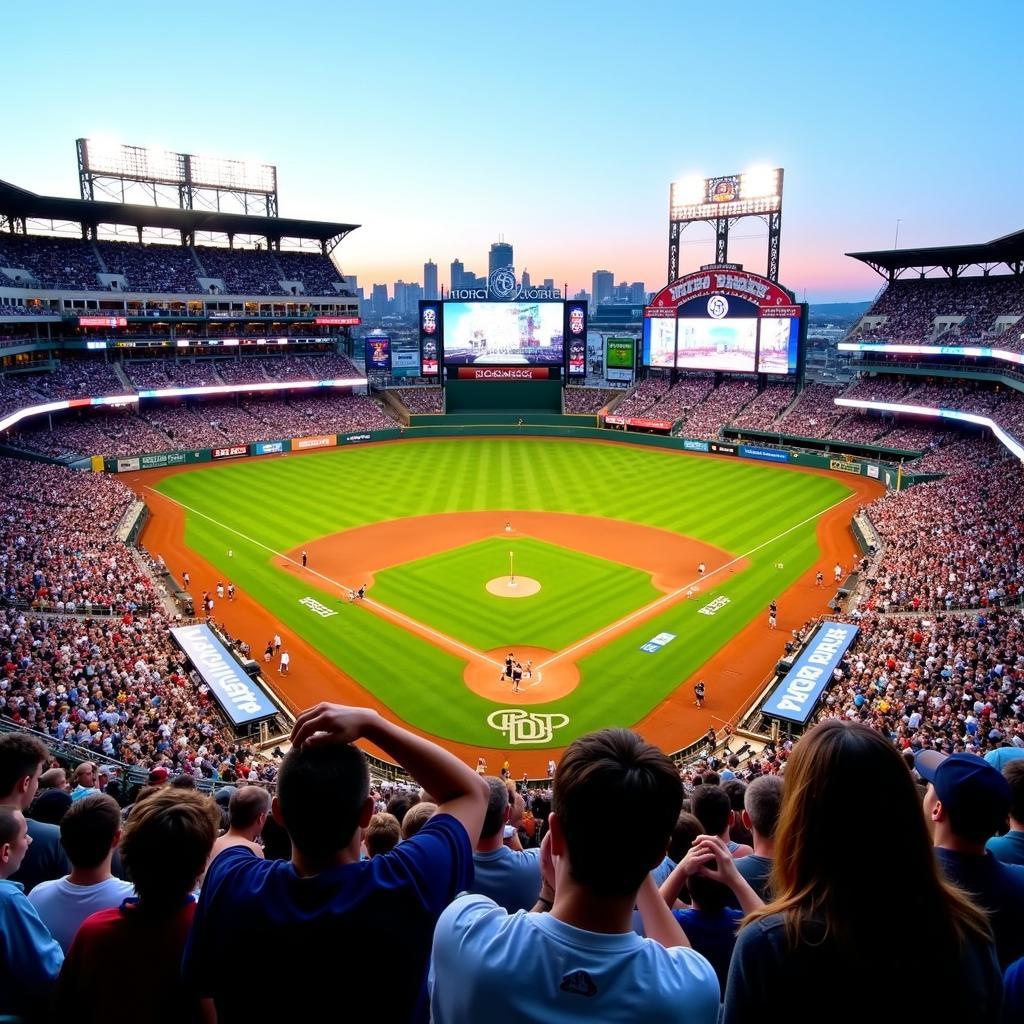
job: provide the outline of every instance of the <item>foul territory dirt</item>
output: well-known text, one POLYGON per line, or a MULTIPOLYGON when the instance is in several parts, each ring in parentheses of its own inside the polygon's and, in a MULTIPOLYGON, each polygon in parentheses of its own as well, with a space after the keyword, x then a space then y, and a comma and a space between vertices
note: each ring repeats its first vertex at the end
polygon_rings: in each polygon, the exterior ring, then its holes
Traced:
MULTIPOLYGON (((744 563, 709 545, 665 531, 614 520, 551 513, 492 511, 411 518, 366 526, 305 544, 311 568, 349 588, 369 583, 364 611, 390 618, 430 642, 453 651, 465 661, 464 681, 475 692, 501 703, 523 705, 550 701, 572 690, 580 681, 576 662, 597 647, 683 599, 700 560, 707 564, 709 587, 720 581, 713 571, 730 563, 724 573, 742 571, 744 563), (475 651, 372 600, 373 571, 493 536, 506 536, 505 523, 511 521, 515 533, 630 565, 650 573, 662 599, 561 652, 521 648, 514 652, 521 662, 532 661, 532 677, 522 680, 520 692, 513 694, 511 681, 499 679, 506 649, 475 651)), ((781 655, 791 630, 824 613, 833 590, 815 586, 814 573, 820 566, 828 578, 835 563, 850 567, 858 554, 849 524, 856 507, 872 500, 885 489, 872 480, 852 477, 843 481, 855 491, 847 500, 822 515, 817 525, 821 559, 778 600, 782 611, 775 631, 759 616, 698 670, 709 685, 703 709, 694 708, 690 693, 695 677, 680 680, 679 688, 644 717, 634 728, 664 750, 676 749, 733 719, 748 705, 781 655)), ((273 668, 267 676, 284 703, 295 712, 323 700, 374 707, 393 719, 396 714, 300 637, 285 631, 263 606, 241 593, 234 602, 218 601, 214 617, 234 636, 248 640, 257 658, 270 637, 280 631, 291 656, 291 674, 282 677, 273 668)), ((174 468, 120 476, 148 503, 152 514, 141 539, 148 551, 162 556, 176 578, 188 569, 193 593, 212 589, 223 574, 184 545, 185 511, 151 488, 158 480, 182 470, 174 468)), ((480 755, 499 762, 508 757, 514 775, 544 776, 549 756, 557 758, 560 750, 487 749, 443 740, 444 745, 472 765, 480 755)), ((301 572, 297 551, 275 556, 284 571, 301 572)))

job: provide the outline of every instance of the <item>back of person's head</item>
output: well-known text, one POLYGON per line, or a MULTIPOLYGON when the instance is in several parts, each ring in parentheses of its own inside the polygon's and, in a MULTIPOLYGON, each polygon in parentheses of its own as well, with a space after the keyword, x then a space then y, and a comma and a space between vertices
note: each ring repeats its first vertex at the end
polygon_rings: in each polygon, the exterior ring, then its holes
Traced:
POLYGON ((291 841, 287 831, 271 814, 265 820, 261 834, 264 856, 266 860, 290 860, 292 853, 291 841))
POLYGON ((25 777, 31 777, 47 759, 47 751, 44 745, 35 737, 19 732, 13 732, 0 736, 0 797, 8 797, 25 777))
POLYGON ((727 828, 732 807, 728 796, 721 786, 704 783, 699 789, 695 789, 691 798, 692 812, 701 822, 707 835, 720 836, 727 828))
POLYGON ((46 770, 40 775, 39 782, 39 790, 42 791, 49 789, 56 788, 64 789, 67 785, 67 778, 65 769, 58 767, 46 770))
POLYGON ((206 864, 218 831, 219 816, 213 799, 198 792, 161 787, 135 804, 124 828, 120 847, 121 857, 144 907, 170 910, 177 907, 193 889, 206 864))
POLYGON ((195 779, 189 775, 184 774, 172 777, 169 782, 170 787, 175 789, 196 790, 197 787, 195 779))
POLYGON ((257 822, 261 815, 269 811, 271 802, 270 794, 260 786, 249 785, 234 791, 230 797, 229 806, 229 823, 231 828, 237 830, 244 830, 253 827, 257 822))
POLYGON ((346 847, 353 837, 369 794, 369 777, 366 759, 360 750, 350 744, 327 744, 312 746, 307 744, 301 747, 292 747, 284 758, 277 779, 277 797, 281 816, 294 846, 303 853, 312 857, 328 856, 346 847))
POLYGON ((777 831, 772 883, 775 899, 750 917, 783 913, 790 943, 797 944, 804 936, 805 923, 812 919, 824 926, 831 941, 862 951, 882 944, 906 946, 905 942, 891 927, 893 893, 898 893, 900 904, 915 909, 915 931, 922 940, 914 950, 914 957, 931 956, 954 936, 989 936, 986 917, 940 876, 917 788, 901 756, 884 735, 864 725, 828 719, 815 726, 796 743, 788 762, 777 831))
POLYGON ((97 793, 71 804, 60 823, 61 843, 72 865, 77 868, 90 869, 99 866, 111 852, 115 838, 121 827, 121 817, 120 808, 114 799, 104 794, 97 793))
POLYGON ((760 776, 751 782, 744 793, 744 807, 750 819, 752 829, 762 837, 771 840, 774 836, 777 828, 783 793, 783 778, 775 775, 760 776))
POLYGON ((669 837, 678 819, 682 800, 682 788, 677 771, 669 758, 630 730, 609 728, 583 736, 572 743, 559 763, 553 786, 553 806, 564 838, 572 879, 602 896, 621 897, 635 893, 647 875, 664 857, 669 837), (627 835, 610 835, 608 825, 609 808, 628 808, 632 821, 627 835))
POLYGON ((702 824, 693 814, 684 810, 680 813, 670 839, 667 854, 676 864, 683 859, 698 836, 705 833, 702 824))
POLYGON ((417 834, 432 816, 437 813, 438 807, 434 802, 422 801, 412 807, 405 816, 401 824, 401 837, 404 842, 417 834))
POLYGON ((731 903, 732 891, 728 886, 720 882, 697 873, 688 877, 686 884, 693 906, 700 911, 708 913, 718 913, 731 903))
POLYGON ((387 804, 387 812, 393 815, 401 823, 404 819, 405 815, 415 802, 415 798, 411 794, 404 792, 400 792, 392 795, 387 804))
POLYGON ((59 825, 72 803, 71 795, 66 789, 58 787, 53 787, 40 791, 28 810, 26 816, 38 822, 59 825))
POLYGON ((719 773, 713 770, 703 773, 703 784, 707 786, 720 786, 721 780, 719 773))
POLYGON ((721 788, 729 798, 731 808, 737 815, 744 809, 744 795, 748 784, 742 780, 733 778, 720 783, 721 788))
POLYGON ((374 813, 369 822, 364 837, 368 854, 372 857, 386 853, 398 845, 401 838, 401 826, 396 817, 386 812, 374 813))
POLYGON ((510 806, 510 796, 508 788, 502 779, 492 776, 485 776, 489 789, 489 798, 480 836, 481 840, 493 838, 504 826, 510 806))
POLYGON ((1011 797, 1010 816, 1019 824, 1024 824, 1024 757, 1007 762, 1003 769, 1003 774, 1009 783, 1011 791, 1011 797))

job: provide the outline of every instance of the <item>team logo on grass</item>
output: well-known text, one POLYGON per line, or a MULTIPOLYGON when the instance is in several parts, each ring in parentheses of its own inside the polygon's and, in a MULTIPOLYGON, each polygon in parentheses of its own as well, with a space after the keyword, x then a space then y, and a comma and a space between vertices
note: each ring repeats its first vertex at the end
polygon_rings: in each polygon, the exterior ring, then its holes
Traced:
POLYGON ((299 600, 299 603, 305 606, 318 615, 325 618, 336 615, 337 611, 326 606, 312 597, 307 596, 299 600))
POLYGON ((521 709, 500 709, 491 713, 487 719, 487 724, 506 735, 509 743, 513 745, 550 742, 553 738, 555 730, 563 727, 569 723, 569 716, 559 713, 534 714, 521 709))

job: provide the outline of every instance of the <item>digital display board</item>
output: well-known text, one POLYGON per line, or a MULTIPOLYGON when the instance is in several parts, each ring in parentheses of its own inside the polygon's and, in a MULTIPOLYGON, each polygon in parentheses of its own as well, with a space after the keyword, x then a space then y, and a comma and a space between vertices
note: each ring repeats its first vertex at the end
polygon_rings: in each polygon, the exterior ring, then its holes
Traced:
POLYGON ((678 322, 676 366, 682 369, 709 369, 742 372, 753 372, 755 368, 757 329, 757 320, 752 318, 735 318, 718 320, 709 318, 682 318, 678 322))
MULTIPOLYGON (((444 306, 444 361, 446 365, 530 365, 549 366, 563 364, 564 302, 471 302, 447 302, 444 306)), ((581 337, 585 339, 585 325, 581 337)))
POLYGON ((565 335, 568 340, 568 376, 582 377, 586 374, 587 340, 587 306, 585 302, 572 301, 565 303, 565 335))
POLYGON ((442 320, 442 305, 438 302, 421 300, 419 306, 419 329, 421 376, 435 376, 439 373, 438 356, 438 349, 442 320))
POLYGON ((634 369, 635 351, 635 343, 633 338, 615 338, 611 337, 606 340, 606 351, 605 364, 607 369, 626 369, 630 370, 634 369))
POLYGON ((365 359, 367 371, 372 370, 384 373, 389 373, 391 369, 391 342, 390 337, 381 335, 370 335, 365 338, 365 359))
POLYGON ((765 317, 760 322, 757 368, 758 373, 783 374, 795 372, 797 366, 800 332, 800 317, 787 317, 769 318, 765 317))
POLYGON ((94 327, 117 328, 127 326, 127 318, 124 316, 78 316, 78 323, 80 327, 94 327))
POLYGON ((676 318, 660 317, 645 317, 643 327, 643 362, 646 366, 669 368, 674 367, 676 338, 676 318))

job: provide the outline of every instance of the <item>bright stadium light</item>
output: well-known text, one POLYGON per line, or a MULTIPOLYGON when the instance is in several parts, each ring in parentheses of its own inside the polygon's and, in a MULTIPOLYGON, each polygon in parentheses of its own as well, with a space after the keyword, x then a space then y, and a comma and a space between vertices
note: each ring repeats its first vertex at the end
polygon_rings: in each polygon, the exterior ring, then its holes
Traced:
POLYGON ((741 195, 746 199, 757 197, 774 196, 778 194, 778 173, 776 169, 768 167, 754 167, 744 172, 741 176, 741 195))
POLYGON ((700 205, 705 199, 705 178, 699 175, 691 175, 672 183, 672 206, 700 205))

